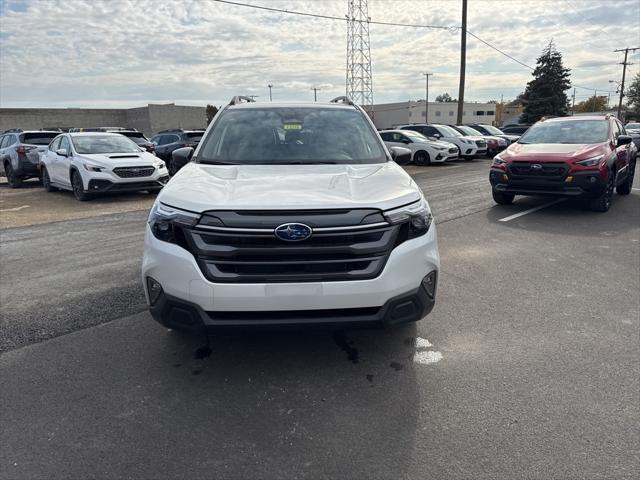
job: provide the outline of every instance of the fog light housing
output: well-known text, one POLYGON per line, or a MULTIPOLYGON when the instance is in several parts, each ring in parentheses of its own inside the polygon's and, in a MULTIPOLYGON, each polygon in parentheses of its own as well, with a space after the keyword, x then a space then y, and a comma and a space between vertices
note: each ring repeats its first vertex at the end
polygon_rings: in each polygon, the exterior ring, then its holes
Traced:
POLYGON ((151 277, 147 277, 146 282, 147 280, 147 289, 149 300, 150 305, 153 306, 158 300, 163 291, 162 286, 156 280, 151 277))
POLYGON ((422 279, 422 286, 428 295, 434 300, 436 292, 437 284, 437 271, 432 271, 422 279))
POLYGON ((568 176, 565 180, 565 183, 571 183, 573 181, 573 177, 572 176, 568 176))
POLYGON ((503 174, 502 176, 502 180, 504 181, 508 181, 509 179, 508 175, 507 174, 503 174))

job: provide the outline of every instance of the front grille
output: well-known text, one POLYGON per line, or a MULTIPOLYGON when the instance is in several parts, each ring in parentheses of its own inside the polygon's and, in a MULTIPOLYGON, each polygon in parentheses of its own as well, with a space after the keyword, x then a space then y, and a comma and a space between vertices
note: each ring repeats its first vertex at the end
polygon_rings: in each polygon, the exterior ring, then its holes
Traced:
POLYGON ((514 177, 532 177, 554 179, 559 179, 564 178, 569 168, 567 164, 563 162, 538 163, 534 162, 512 162, 509 166, 509 173, 514 177))
POLYGON ((183 230, 185 246, 194 256, 204 276, 212 282, 233 283, 259 283, 361 280, 377 277, 382 271, 392 249, 406 237, 406 226, 387 224, 379 211, 359 210, 316 212, 272 212, 268 213, 256 212, 248 215, 244 212, 215 212, 204 215, 197 227, 183 230), (299 242, 288 242, 278 239, 272 231, 279 225, 290 222, 303 223, 315 229, 311 237, 299 242), (353 220, 357 218, 362 222, 342 225, 347 220, 353 220), (331 219, 333 226, 327 226, 327 218, 331 219))
POLYGON ((155 170, 155 167, 143 166, 145 167, 116 167, 113 171, 116 175, 122 178, 130 178, 147 177, 152 175, 155 170))
POLYGON ((487 145, 485 141, 479 140, 477 142, 476 140, 476 145, 480 148, 486 148, 487 145))

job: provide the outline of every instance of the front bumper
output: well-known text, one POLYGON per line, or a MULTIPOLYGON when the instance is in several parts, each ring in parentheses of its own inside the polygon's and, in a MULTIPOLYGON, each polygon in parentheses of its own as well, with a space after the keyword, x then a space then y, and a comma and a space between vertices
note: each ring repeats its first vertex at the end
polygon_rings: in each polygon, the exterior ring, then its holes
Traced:
POLYGON ((164 187, 169 180, 168 174, 166 177, 162 177, 157 180, 151 180, 120 182, 112 182, 111 180, 103 179, 93 179, 89 180, 87 191, 93 193, 116 192, 127 192, 146 190, 159 190, 164 187))
POLYGON ((279 324, 371 323, 380 322, 388 324, 420 319, 433 308, 436 292, 428 302, 420 291, 423 279, 433 271, 437 281, 439 262, 435 223, 425 235, 402 243, 392 251, 381 274, 375 278, 365 280, 286 283, 213 283, 206 279, 191 253, 177 245, 161 241, 154 237, 147 225, 142 270, 143 283, 148 304, 149 296, 146 278, 151 277, 162 286, 163 296, 150 310, 159 323, 171 322, 176 308, 190 311, 189 316, 197 319, 196 325, 209 327, 234 325, 279 324), (414 307, 406 307, 408 313, 400 318, 395 310, 397 302, 403 303, 405 297, 410 297, 408 301, 414 307))
POLYGON ((490 181, 494 190, 499 192, 512 194, 525 195, 540 195, 574 197, 584 196, 591 197, 596 197, 602 194, 606 187, 606 182, 600 175, 599 171, 572 173, 566 177, 566 175, 559 179, 548 179, 541 177, 532 176, 528 177, 514 177, 501 170, 495 169, 491 169, 490 174, 490 181), (571 177, 571 181, 567 181, 567 177, 571 177))

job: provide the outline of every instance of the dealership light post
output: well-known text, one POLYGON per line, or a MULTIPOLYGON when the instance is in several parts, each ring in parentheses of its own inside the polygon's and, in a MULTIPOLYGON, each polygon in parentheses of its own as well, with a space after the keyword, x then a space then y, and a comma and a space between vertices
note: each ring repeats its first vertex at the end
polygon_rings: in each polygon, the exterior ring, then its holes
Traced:
POLYGON ((321 90, 321 89, 317 87, 313 87, 310 89, 314 91, 314 102, 317 102, 317 91, 321 90))
POLYGON ((272 102, 272 90, 273 86, 272 84, 268 84, 269 92, 269 101, 272 102))
POLYGON ((428 102, 429 96, 428 92, 429 80, 429 76, 433 76, 433 73, 428 73, 426 72, 422 74, 425 76, 426 83, 425 88, 425 123, 428 123, 428 102))

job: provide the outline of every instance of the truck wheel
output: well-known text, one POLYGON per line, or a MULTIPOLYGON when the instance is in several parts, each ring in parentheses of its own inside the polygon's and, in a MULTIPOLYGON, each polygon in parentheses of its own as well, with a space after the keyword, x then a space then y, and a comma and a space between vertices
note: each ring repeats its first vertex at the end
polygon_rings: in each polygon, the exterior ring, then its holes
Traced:
POLYGON ((624 182, 620 185, 616 187, 616 192, 620 195, 627 195, 631 193, 634 178, 636 163, 636 159, 635 161, 630 162, 628 175, 624 182))
POLYGON ((51 185, 51 183, 49 175, 47 170, 46 167, 42 167, 42 184, 44 188, 47 192, 54 192, 58 190, 57 188, 51 185))
POLYGON ((607 185, 604 191, 600 196, 590 200, 590 210, 598 212, 606 212, 610 209, 615 183, 615 176, 616 176, 614 171, 610 171, 608 177, 607 185))
POLYGON ((429 157, 428 153, 423 151, 420 151, 415 153, 414 159, 414 163, 419 166, 430 165, 431 163, 430 157, 429 157))
POLYGON ((85 201, 90 199, 90 195, 85 192, 80 174, 74 171, 71 178, 73 191, 75 198, 79 201, 85 201))
POLYGON ((10 162, 5 163, 5 173, 7 178, 8 184, 10 188, 18 188, 22 186, 22 178, 17 175, 14 170, 10 162))
POLYGON ((497 204, 504 205, 508 205, 512 204, 515 196, 516 195, 512 194, 501 192, 494 190, 492 190, 492 195, 494 200, 497 204))

